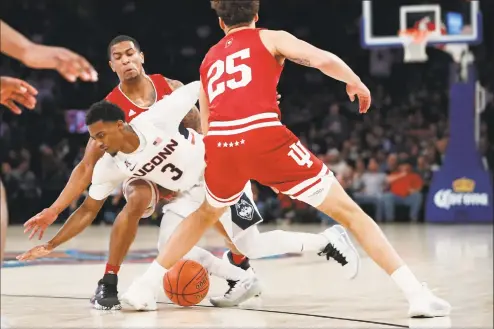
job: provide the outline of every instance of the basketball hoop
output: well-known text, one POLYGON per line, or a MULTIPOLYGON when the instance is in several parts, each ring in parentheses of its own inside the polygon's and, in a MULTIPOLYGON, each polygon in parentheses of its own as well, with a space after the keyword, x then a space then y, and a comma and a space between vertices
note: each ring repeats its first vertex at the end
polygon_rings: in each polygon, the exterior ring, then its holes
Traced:
POLYGON ((427 41, 432 32, 427 30, 421 30, 413 28, 405 30, 398 32, 403 44, 404 50, 404 62, 423 62, 427 61, 428 57, 426 51, 427 41))

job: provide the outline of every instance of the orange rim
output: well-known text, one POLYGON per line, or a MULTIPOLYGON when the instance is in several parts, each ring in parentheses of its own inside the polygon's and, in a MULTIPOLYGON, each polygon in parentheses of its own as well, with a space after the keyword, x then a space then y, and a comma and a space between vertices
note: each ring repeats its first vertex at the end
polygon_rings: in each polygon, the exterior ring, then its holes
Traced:
POLYGON ((425 31, 414 29, 406 29, 408 30, 403 30, 398 33, 401 36, 408 36, 412 38, 413 42, 418 43, 420 43, 424 41, 431 33, 430 31, 425 31))

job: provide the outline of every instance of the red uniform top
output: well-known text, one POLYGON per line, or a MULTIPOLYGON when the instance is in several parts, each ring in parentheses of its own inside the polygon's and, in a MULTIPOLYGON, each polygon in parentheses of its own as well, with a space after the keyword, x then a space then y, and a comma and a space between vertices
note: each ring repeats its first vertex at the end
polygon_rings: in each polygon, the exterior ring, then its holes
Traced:
MULTIPOLYGON (((115 104, 122 108, 125 113, 126 122, 129 122, 143 112, 147 111, 148 107, 142 107, 138 106, 131 101, 122 91, 119 84, 104 99, 115 104)), ((159 74, 154 74, 149 76, 152 82, 155 89, 156 98, 155 102, 161 99, 165 96, 171 94, 173 90, 167 82, 165 77, 159 74)))
POLYGON ((277 113, 280 118, 280 112, 276 98, 278 82, 283 68, 263 44, 260 38, 260 29, 242 29, 227 35, 209 50, 200 66, 200 74, 203 87, 208 97, 210 114, 209 121, 227 121, 246 118, 256 114, 271 112, 277 113))

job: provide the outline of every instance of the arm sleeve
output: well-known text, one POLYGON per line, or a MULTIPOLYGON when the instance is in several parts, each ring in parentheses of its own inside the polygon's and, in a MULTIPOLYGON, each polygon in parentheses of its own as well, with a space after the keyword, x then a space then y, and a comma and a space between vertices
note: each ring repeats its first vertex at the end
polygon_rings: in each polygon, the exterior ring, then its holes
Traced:
POLYGON ((195 104, 198 100, 200 87, 200 81, 195 81, 175 90, 173 93, 159 101, 149 108, 149 110, 141 114, 137 119, 149 121, 156 125, 157 127, 161 128, 165 126, 168 127, 175 127, 178 129, 179 124, 195 104))
POLYGON ((112 159, 109 159, 106 155, 98 161, 94 169, 92 180, 92 184, 89 189, 89 196, 96 200, 102 200, 106 198, 118 187, 122 184, 126 177, 115 164, 112 159))

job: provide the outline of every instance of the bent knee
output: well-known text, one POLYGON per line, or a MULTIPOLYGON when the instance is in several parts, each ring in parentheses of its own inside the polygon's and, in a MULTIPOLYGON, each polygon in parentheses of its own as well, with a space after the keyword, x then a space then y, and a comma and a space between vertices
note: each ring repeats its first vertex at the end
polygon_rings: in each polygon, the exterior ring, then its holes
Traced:
POLYGON ((135 181, 128 185, 125 192, 127 204, 126 207, 129 212, 136 213, 142 213, 149 207, 152 202, 153 195, 152 191, 152 187, 147 183, 143 181, 135 181))
POLYGON ((217 223, 220 218, 223 214, 226 211, 227 207, 220 208, 214 207, 211 205, 205 200, 197 210, 198 215, 200 216, 201 220, 205 221, 211 226, 212 226, 217 223))
POLYGON ((352 220, 360 217, 358 216, 364 213, 364 212, 360 206, 350 197, 339 183, 332 186, 330 192, 324 201, 318 209, 329 216, 337 221, 344 226, 348 228, 352 224, 352 220))

